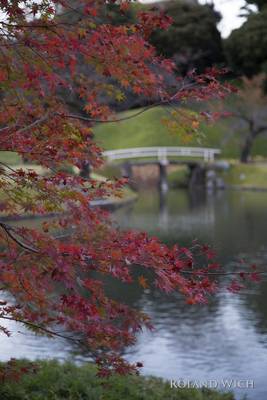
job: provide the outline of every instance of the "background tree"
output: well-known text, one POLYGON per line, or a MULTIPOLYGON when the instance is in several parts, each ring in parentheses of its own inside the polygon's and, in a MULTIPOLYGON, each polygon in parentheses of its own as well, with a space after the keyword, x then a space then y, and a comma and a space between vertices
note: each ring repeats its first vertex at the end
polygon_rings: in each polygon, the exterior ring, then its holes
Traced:
MULTIPOLYGON (((250 78, 243 77, 238 94, 231 97, 227 100, 229 113, 230 117, 228 125, 226 123, 227 137, 239 134, 241 139, 241 145, 240 160, 242 163, 246 163, 250 161, 254 142, 259 136, 267 133, 267 98, 263 87, 265 78, 264 74, 250 78)), ((225 109, 225 104, 220 106, 220 107, 225 109)))
POLYGON ((266 1, 264 0, 246 0, 246 3, 249 5, 256 5, 260 11, 265 7, 266 7, 266 1))
POLYGON ((179 73, 184 74, 195 67, 198 71, 204 71, 204 69, 215 64, 220 64, 224 62, 224 57, 221 37, 217 25, 221 18, 220 14, 214 10, 213 6, 209 5, 201 5, 196 2, 189 2, 182 0, 175 0, 171 1, 165 1, 161 3, 157 3, 157 6, 164 10, 174 21, 169 29, 164 31, 156 30, 151 37, 151 42, 156 48, 158 53, 166 57, 174 59, 179 73))
POLYGON ((230 36, 225 42, 225 50, 228 61, 231 68, 236 74, 250 77, 263 72, 267 73, 267 26, 266 22, 267 14, 267 8, 264 4, 259 2, 259 12, 253 12, 247 15, 247 20, 240 28, 233 31, 230 36))

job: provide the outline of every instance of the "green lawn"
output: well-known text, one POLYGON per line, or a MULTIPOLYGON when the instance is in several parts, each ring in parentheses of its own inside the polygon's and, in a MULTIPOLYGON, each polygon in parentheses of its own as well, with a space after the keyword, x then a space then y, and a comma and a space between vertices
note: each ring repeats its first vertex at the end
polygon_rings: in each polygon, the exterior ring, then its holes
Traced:
POLYGON ((267 189, 267 164, 259 163, 244 164, 236 163, 231 163, 230 169, 220 174, 227 185, 236 186, 248 189, 252 188, 267 189))
MULTIPOLYGON (((168 107, 158 107, 149 110, 138 116, 128 120, 121 122, 99 124, 94 127, 95 139, 105 150, 135 147, 156 146, 198 146, 217 147, 222 150, 222 158, 234 159, 239 157, 240 145, 240 138, 236 135, 232 135, 231 119, 226 119, 222 120, 212 125, 202 125, 200 134, 191 141, 186 144, 179 134, 170 134, 165 126, 161 122, 162 118, 170 116, 168 107)), ((252 155, 267 158, 267 136, 258 138, 255 142, 252 155)), ((7 163, 10 165, 21 164, 21 159, 16 153, 8 152, 0 152, 0 161, 7 163)), ((124 112, 119 114, 117 118, 130 116, 143 109, 137 109, 124 112)))
POLYGON ((5 164, 11 165, 15 165, 23 163, 21 158, 18 154, 14 152, 4 151, 0 151, 0 162, 7 163, 5 164))
MULTIPOLYGON (((200 134, 186 144, 179 133, 175 134, 170 133, 161 121, 163 117, 168 117, 170 109, 166 107, 158 107, 149 110, 138 116, 128 120, 121 122, 99 124, 94 127, 95 139, 105 150, 136 147, 157 146, 203 146, 220 148, 222 152, 221 158, 234 159, 239 158, 240 146, 240 136, 232 134, 231 119, 226 119, 222 120, 212 125, 202 125, 200 134)), ((267 158, 267 136, 258 138, 255 142, 253 150, 253 156, 267 158)), ((11 165, 21 164, 21 159, 16 153, 6 152, 0 152, 0 160, 11 165)), ((119 114, 117 118, 130 116, 143 109, 137 109, 124 112, 119 114)))
MULTIPOLYGON (((202 125, 200 135, 194 136, 190 142, 185 143, 180 134, 171 134, 161 120, 169 116, 170 109, 166 107, 157 107, 149 110, 136 117, 120 122, 99 124, 94 127, 95 139, 105 150, 135 147, 158 146, 203 146, 220 148, 222 151, 221 158, 225 159, 234 160, 238 159, 240 150, 240 137, 237 135, 231 135, 231 120, 226 118, 212 125, 202 125)), ((226 183, 230 185, 238 185, 244 187, 258 187, 267 188, 266 179, 266 167, 261 161, 267 158, 267 136, 258 138, 255 142, 253 153, 254 159, 258 161, 258 164, 241 165, 237 163, 233 162, 230 170, 223 174, 226 183)), ((0 160, 10 165, 21 165, 22 161, 20 157, 15 153, 9 152, 0 152, 0 160)), ((121 175, 117 165, 109 166, 97 171, 102 175, 112 178, 121 175)), ((170 180, 177 181, 183 184, 186 179, 187 171, 184 167, 177 167, 177 172, 170 175, 170 180)), ((143 109, 137 109, 124 112, 119 114, 117 118, 121 118, 132 116, 143 109)), ((34 166, 35 169, 39 167, 34 166)))
MULTIPOLYGON (((179 134, 170 134, 166 127, 162 124, 161 119, 169 116, 169 109, 165 107, 158 107, 149 110, 138 116, 128 120, 121 122, 98 124, 94 129, 95 136, 96 140, 105 150, 136 147, 157 146, 198 146, 217 147, 221 149, 223 158, 239 158, 240 140, 237 135, 231 135, 231 120, 227 119, 220 121, 213 125, 203 125, 201 128, 201 134, 194 138, 191 142, 185 143, 179 134)), ((267 136, 256 139, 252 155, 256 155, 267 158, 267 136)), ((135 114, 139 110, 131 110, 119 114, 118 117, 127 117, 135 114)))
MULTIPOLYGON (((26 374, 22 380, 18 382, 14 381, 3 383, 2 381, 0 388, 0 399, 7 400, 166 400, 235 400, 231 394, 223 394, 205 389, 201 390, 191 389, 183 389, 171 388, 169 383, 156 378, 147 378, 132 376, 118 376, 103 380, 96 377, 96 368, 92 365, 88 364, 81 367, 78 367, 71 363, 60 364, 55 361, 43 361, 38 362, 40 369, 36 374, 26 374)), ((22 365, 28 364, 25 360, 22 365)))

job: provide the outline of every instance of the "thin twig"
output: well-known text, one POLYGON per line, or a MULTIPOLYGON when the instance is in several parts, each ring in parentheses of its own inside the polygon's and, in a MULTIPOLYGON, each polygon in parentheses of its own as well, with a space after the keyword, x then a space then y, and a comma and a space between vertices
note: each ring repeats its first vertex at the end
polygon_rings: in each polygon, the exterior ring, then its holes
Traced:
POLYGON ((57 112, 55 114, 61 117, 65 118, 81 120, 86 122, 105 123, 112 123, 119 122, 131 119, 140 115, 153 108, 166 104, 169 102, 165 100, 160 102, 152 104, 153 105, 148 106, 140 111, 126 117, 124 117, 116 119, 106 120, 96 119, 79 115, 73 114, 66 114, 57 112))
MULTIPOLYGON (((250 275, 254 272, 252 271, 239 271, 221 272, 207 272, 189 271, 181 271, 182 274, 188 274, 197 276, 204 275, 204 276, 209 275, 215 276, 224 275, 241 275, 239 274, 246 275, 250 275)), ((267 274, 267 271, 255 271, 256 274, 262 274, 260 275, 267 274)))
POLYGON ((0 222, 0 226, 11 239, 21 247, 25 249, 26 250, 36 253, 40 253, 40 251, 36 249, 29 246, 23 242, 18 239, 12 232, 13 228, 6 224, 2 222, 0 222))
POLYGON ((81 343, 81 340, 73 338, 51 330, 44 327, 40 325, 35 324, 31 322, 27 321, 17 318, 13 317, 15 318, 4 316, 0 316, 0 320, 1 319, 9 320, 21 323, 25 325, 27 325, 33 328, 38 329, 50 335, 55 336, 69 340, 73 341, 77 343, 81 343))

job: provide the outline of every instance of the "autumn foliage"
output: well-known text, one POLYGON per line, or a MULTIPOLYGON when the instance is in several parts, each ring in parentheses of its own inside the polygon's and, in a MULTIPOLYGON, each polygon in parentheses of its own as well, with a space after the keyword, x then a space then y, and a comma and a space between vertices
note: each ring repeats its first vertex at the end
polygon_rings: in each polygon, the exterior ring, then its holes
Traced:
MULTIPOLYGON (((0 290, 12 296, 0 301, 0 319, 18 321, 40 333, 64 337, 89 349, 100 367, 100 372, 104 377, 112 370, 121 373, 136 371, 141 364, 129 365, 120 355, 123 348, 134 343, 137 334, 144 326, 151 327, 149 317, 107 297, 101 276, 109 276, 129 284, 136 280, 143 288, 153 285, 165 292, 180 291, 189 304, 204 302, 217 291, 216 273, 220 267, 213 260, 214 254, 209 247, 194 243, 190 249, 178 246, 168 247, 155 238, 149 238, 145 233, 121 231, 111 223, 107 212, 90 206, 92 200, 116 194, 121 190, 124 180, 101 182, 62 172, 62 166, 71 165, 81 168, 88 161, 93 168, 102 164, 101 151, 93 140, 93 124, 116 120, 116 116, 107 104, 100 101, 103 93, 122 101, 125 87, 137 95, 143 95, 159 104, 172 104, 177 107, 188 99, 200 101, 216 96, 222 97, 232 89, 216 80, 221 73, 212 69, 199 77, 193 70, 186 78, 176 78, 176 85, 166 86, 164 76, 173 72, 173 62, 156 56, 154 49, 148 42, 149 36, 154 29, 167 29, 172 20, 156 11, 140 12, 137 24, 116 26, 111 23, 102 23, 100 16, 104 10, 107 16, 109 3, 116 3, 122 14, 129 5, 127 1, 111 1, 83 0, 78 2, 54 1, 13 1, 1 0, 0 45, 0 109, 0 150, 18 153, 29 161, 48 169, 50 174, 38 175, 34 170, 14 169, 4 163, 0 164, 1 255, 0 268, 0 290), (28 213, 32 215, 54 215, 42 223, 40 230, 14 226, 6 219, 28 213), (84 102, 83 113, 71 114, 61 94, 63 89, 69 93, 75 92, 84 102), (99 77, 112 77, 109 81, 83 74, 80 66, 88 64, 99 77), (149 283, 143 275, 136 277, 137 265, 147 268, 151 274, 149 283), (73 12, 77 17, 74 23, 66 17, 73 12)), ((244 280, 244 275, 232 282, 231 291, 239 290, 238 279, 244 280)), ((10 335, 4 326, 0 326, 3 334, 10 335)))

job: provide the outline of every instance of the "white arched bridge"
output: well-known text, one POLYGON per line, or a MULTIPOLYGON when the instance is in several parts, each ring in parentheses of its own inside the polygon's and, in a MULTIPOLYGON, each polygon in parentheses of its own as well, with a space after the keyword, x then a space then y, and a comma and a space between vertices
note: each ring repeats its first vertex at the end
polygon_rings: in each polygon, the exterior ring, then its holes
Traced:
POLYGON ((214 148, 194 147, 179 147, 172 146, 168 147, 142 147, 104 151, 102 155, 106 158, 107 162, 118 161, 122 161, 122 172, 123 176, 127 176, 131 182, 132 176, 132 166, 152 164, 157 164, 159 167, 159 185, 162 191, 168 190, 167 169, 168 164, 183 164, 187 165, 190 171, 190 186, 193 186, 202 181, 207 169, 212 167, 215 157, 222 152, 218 149, 214 148))
POLYGON ((195 158, 202 158, 206 162, 210 162, 214 161, 215 157, 222 152, 218 149, 214 148, 192 147, 179 147, 171 146, 169 147, 141 147, 124 149, 110 150, 103 152, 103 156, 109 161, 122 160, 144 158, 153 158, 159 161, 164 163, 169 159, 182 158, 186 158, 190 159, 195 158))

